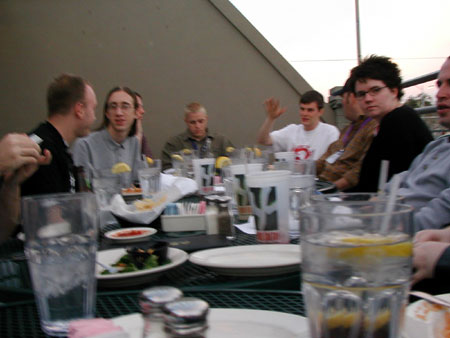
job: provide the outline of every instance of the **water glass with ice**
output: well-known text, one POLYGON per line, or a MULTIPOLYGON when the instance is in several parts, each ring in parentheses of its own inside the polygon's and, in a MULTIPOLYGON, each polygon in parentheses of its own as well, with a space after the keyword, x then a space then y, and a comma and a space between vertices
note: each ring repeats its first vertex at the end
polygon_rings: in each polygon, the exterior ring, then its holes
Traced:
POLYGON ((160 167, 151 167, 149 168, 141 169, 138 171, 139 179, 140 186, 142 190, 142 194, 144 198, 151 198, 160 191, 160 171, 161 171, 160 167))
POLYGON ((369 338, 382 337, 393 338, 400 337, 401 327, 407 302, 411 276, 412 262, 412 207, 404 204, 393 204, 393 209, 388 209, 385 201, 358 201, 354 203, 314 203, 301 209, 302 286, 312 338, 333 337, 365 337, 369 338))
POLYGON ((54 194, 35 196, 27 196, 22 199, 22 222, 26 238, 25 247, 25 253, 27 258, 42 329, 45 333, 51 336, 66 336, 69 322, 76 319, 90 318, 94 317, 96 292, 95 261, 97 245, 97 205, 95 195, 91 193, 79 193, 75 194, 54 194))

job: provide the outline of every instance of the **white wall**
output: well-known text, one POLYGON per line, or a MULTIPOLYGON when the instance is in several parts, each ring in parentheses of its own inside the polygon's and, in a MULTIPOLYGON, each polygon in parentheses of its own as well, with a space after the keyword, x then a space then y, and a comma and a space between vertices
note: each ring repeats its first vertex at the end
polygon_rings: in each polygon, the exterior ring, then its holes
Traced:
MULTIPOLYGON (((101 110, 106 92, 116 85, 126 85, 142 94, 147 111, 144 121, 144 131, 157 158, 166 139, 184 129, 183 106, 194 100, 204 104, 210 116, 210 128, 225 134, 238 146, 255 142, 257 131, 265 116, 262 103, 266 97, 277 96, 288 109, 288 113, 277 121, 276 129, 290 123, 298 123, 298 95, 311 88, 227 0, 95 0, 87 1, 35 0, 1 0, 0 5, 0 97, 2 122, 0 126, 0 135, 12 131, 29 131, 46 117, 45 95, 47 86, 54 77, 63 72, 68 72, 83 76, 91 82, 98 96, 99 106, 97 113, 99 125, 101 118, 101 110)), ((334 121, 327 110, 328 122, 334 121)))

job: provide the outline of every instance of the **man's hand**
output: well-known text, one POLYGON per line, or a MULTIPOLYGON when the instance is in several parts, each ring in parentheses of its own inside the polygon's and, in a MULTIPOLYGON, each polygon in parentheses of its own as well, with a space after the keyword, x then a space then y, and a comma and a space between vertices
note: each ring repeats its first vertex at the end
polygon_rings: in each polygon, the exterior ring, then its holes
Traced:
POLYGON ((434 229, 430 230, 424 230, 420 231, 415 235, 414 240, 415 243, 431 241, 439 242, 443 242, 450 243, 450 227, 446 227, 448 228, 438 230, 434 229))
POLYGON ((277 119, 280 116, 285 112, 286 112, 286 107, 281 108, 279 100, 277 100, 273 98, 268 99, 264 101, 264 106, 267 113, 268 117, 269 118, 273 120, 277 119))
POLYGON ((428 242, 417 242, 414 244, 413 255, 413 265, 416 270, 413 276, 413 284, 414 284, 423 279, 433 277, 434 272, 437 262, 443 253, 450 245, 450 243, 440 242, 426 241, 428 242))
POLYGON ((39 164, 39 161, 42 160, 41 149, 37 143, 29 138, 26 134, 11 133, 4 136, 0 141, 0 173, 3 175, 10 173, 25 165, 32 164, 39 164))

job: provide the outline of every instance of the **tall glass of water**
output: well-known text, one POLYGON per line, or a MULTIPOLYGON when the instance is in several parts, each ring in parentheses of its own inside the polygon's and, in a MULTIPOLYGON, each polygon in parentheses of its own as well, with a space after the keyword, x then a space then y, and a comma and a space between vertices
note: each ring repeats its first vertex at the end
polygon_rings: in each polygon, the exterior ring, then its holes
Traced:
POLYGON ((97 245, 97 207, 95 195, 91 193, 80 193, 76 194, 58 194, 23 197, 22 206, 23 225, 26 237, 25 250, 40 318, 41 326, 45 333, 52 336, 67 336, 68 324, 71 320, 94 317, 96 289, 95 266, 95 260, 97 245))
POLYGON ((333 337, 360 337, 373 338, 378 337, 399 338, 410 285, 412 262, 412 207, 404 204, 394 204, 390 207, 386 207, 386 202, 359 201, 355 203, 313 203, 309 206, 301 209, 302 286, 312 338, 333 337))

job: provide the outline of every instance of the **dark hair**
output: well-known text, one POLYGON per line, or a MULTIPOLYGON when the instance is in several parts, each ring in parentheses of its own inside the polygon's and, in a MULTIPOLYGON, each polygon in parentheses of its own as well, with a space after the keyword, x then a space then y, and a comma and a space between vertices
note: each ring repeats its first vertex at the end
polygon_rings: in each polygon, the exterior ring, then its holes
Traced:
MULTIPOLYGON (((123 91, 130 95, 132 97, 133 101, 134 108, 137 109, 138 105, 135 92, 129 88, 124 86, 123 87, 117 86, 112 89, 107 93, 104 104, 103 110, 104 116, 103 114, 104 119, 102 125, 97 129, 100 130, 106 128, 109 124, 110 122, 106 115, 108 107, 108 103, 109 99, 113 93, 121 91, 123 91)), ((136 133, 136 118, 128 134, 128 136, 134 136, 136 133)))
POLYGON ((322 95, 318 92, 314 90, 312 90, 304 93, 300 98, 300 104, 305 104, 309 103, 316 102, 319 110, 323 108, 324 106, 324 99, 322 95))
POLYGON ((362 63, 351 70, 351 77, 354 78, 353 87, 353 92, 355 92, 355 83, 358 81, 364 81, 369 79, 373 79, 383 81, 388 88, 392 89, 397 88, 398 90, 397 98, 399 99, 404 95, 401 85, 402 81, 400 73, 401 73, 396 63, 392 62, 390 58, 383 56, 371 55, 364 59, 362 63))
POLYGON ((70 109, 78 102, 83 102, 85 98, 86 85, 88 85, 87 81, 80 77, 69 74, 61 74, 52 81, 47 90, 47 97, 48 117, 52 116, 56 114, 60 114, 64 115, 68 113, 70 109))

